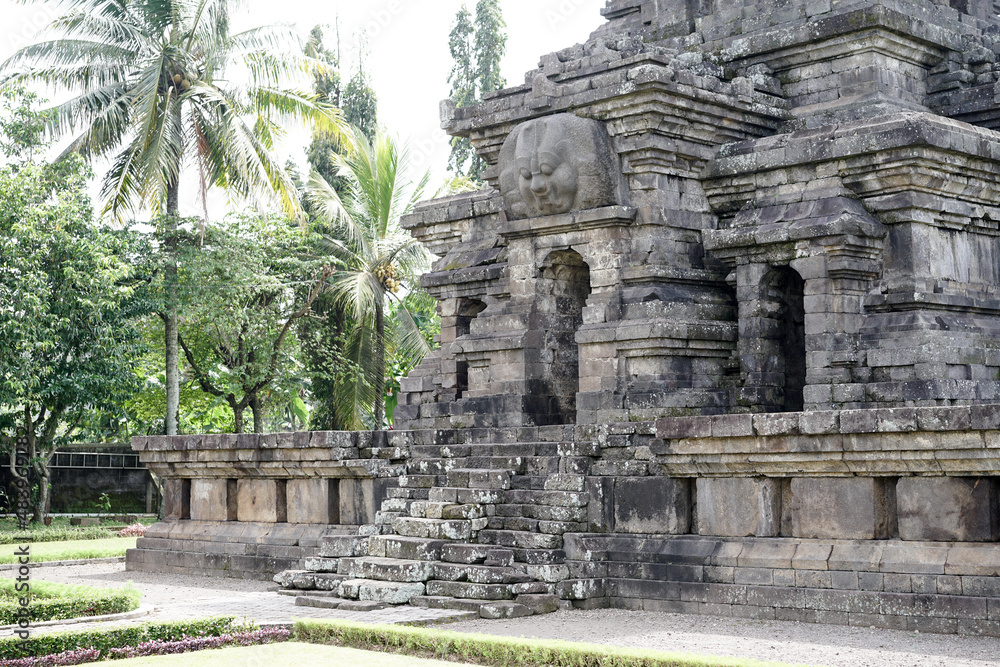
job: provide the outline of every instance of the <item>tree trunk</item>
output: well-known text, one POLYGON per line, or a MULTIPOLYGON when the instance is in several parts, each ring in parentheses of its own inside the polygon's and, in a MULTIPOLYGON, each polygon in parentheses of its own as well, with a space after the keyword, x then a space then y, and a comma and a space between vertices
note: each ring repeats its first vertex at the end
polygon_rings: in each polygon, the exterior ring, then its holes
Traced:
POLYGON ((249 403, 253 417, 253 433, 264 433, 264 422, 263 407, 258 396, 254 394, 249 403))
POLYGON ((37 502, 34 511, 34 520, 40 523, 44 522, 44 518, 49 514, 51 487, 50 481, 51 475, 47 468, 44 473, 38 476, 39 494, 37 502))
POLYGON ((383 426, 385 403, 385 339, 384 305, 380 296, 375 303, 375 387, 377 394, 374 409, 375 424, 373 430, 382 430, 383 426))
POLYGON ((179 361, 178 338, 177 285, 177 237, 179 205, 179 188, 177 183, 173 183, 168 187, 167 200, 167 214, 165 234, 165 245, 168 255, 165 271, 165 340, 166 402, 165 429, 166 435, 177 435, 179 420, 179 361))
POLYGON ((235 423, 235 434, 244 434, 244 407, 232 406, 235 423))
MULTIPOLYGON (((165 270, 165 350, 166 400, 165 435, 177 435, 179 424, 179 372, 177 286, 177 234, 179 214, 179 183, 180 175, 179 170, 167 187, 165 242, 168 258, 165 270)), ((179 126, 181 110, 179 105, 175 105, 172 111, 176 116, 179 126)))

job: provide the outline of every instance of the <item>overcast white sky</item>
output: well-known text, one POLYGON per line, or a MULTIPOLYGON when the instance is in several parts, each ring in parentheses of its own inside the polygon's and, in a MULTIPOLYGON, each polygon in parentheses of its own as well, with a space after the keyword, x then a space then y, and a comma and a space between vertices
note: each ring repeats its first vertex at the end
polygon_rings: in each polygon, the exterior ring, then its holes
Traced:
MULTIPOLYGON (((434 187, 444 181, 449 150, 448 139, 439 128, 438 102, 449 95, 447 77, 451 67, 447 38, 462 0, 248 0, 236 22, 239 29, 274 23, 292 23, 304 36, 314 24, 332 24, 339 19, 345 66, 352 72, 357 64, 357 42, 366 39, 368 46, 366 65, 379 98, 379 118, 383 126, 409 144, 414 163, 422 170, 431 168, 434 187)), ((521 84, 525 72, 536 67, 540 56, 581 42, 604 21, 599 12, 606 0, 500 0, 508 30, 507 55, 501 67, 509 85, 521 84)), ((24 5, 7 0, 0 0, 0 62, 20 48, 33 42, 38 31, 54 18, 52 3, 40 2, 24 5)), ((301 132, 290 135, 282 152, 301 162, 307 135, 301 132)), ((182 213, 192 216, 201 212, 200 204, 192 188, 185 188, 182 213)), ((214 193, 212 215, 225 204, 220 193, 214 193)), ((468 0, 469 10, 474 10, 475 0, 468 0)))

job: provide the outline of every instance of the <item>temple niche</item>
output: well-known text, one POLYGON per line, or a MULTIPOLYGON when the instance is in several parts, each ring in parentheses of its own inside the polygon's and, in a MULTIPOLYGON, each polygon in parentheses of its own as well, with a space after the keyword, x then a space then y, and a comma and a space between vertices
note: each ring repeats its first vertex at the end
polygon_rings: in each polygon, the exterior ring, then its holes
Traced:
POLYGON ((291 434, 250 440, 136 438, 144 462, 169 481, 171 520, 129 557, 130 568, 148 569, 205 551, 192 536, 227 533, 208 519, 249 517, 240 539, 257 539, 282 518, 327 526, 295 548, 316 553, 275 577, 286 589, 331 591, 350 600, 478 610, 488 619, 544 612, 558 607, 656 609, 1000 636, 1000 171, 1000 22, 989 0, 947 3, 924 0, 692 2, 688 0, 608 0, 603 23, 586 42, 544 56, 522 82, 465 109, 442 103, 442 127, 467 139, 488 165, 482 190, 422 203, 402 223, 439 258, 421 282, 440 304, 441 344, 403 383, 393 431, 371 434, 291 434), (268 491, 264 510, 239 509, 251 486, 268 491))

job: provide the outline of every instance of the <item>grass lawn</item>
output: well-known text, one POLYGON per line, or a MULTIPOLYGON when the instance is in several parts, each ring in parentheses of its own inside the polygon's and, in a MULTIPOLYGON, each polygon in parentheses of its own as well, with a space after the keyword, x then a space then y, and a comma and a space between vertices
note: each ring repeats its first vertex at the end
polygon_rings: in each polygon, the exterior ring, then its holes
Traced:
MULTIPOLYGON (((127 549, 136 548, 136 537, 114 537, 112 538, 34 543, 30 543, 30 558, 33 563, 61 560, 70 560, 124 556, 127 549)), ((14 563, 18 558, 14 555, 19 545, 5 545, 0 548, 0 564, 14 563)))
POLYGON ((284 642, 252 647, 237 647, 202 651, 190 653, 114 661, 114 667, 138 667, 142 666, 161 667, 272 667, 276 665, 326 665, 332 667, 452 667, 460 663, 415 658, 393 654, 363 651, 355 649, 293 642, 284 642))

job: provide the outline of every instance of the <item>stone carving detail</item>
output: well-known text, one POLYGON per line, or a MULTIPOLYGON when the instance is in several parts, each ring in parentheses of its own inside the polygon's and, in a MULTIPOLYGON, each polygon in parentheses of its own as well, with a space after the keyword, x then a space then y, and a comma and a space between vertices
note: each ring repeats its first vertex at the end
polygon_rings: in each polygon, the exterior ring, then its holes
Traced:
POLYGON ((500 155, 500 188, 513 219, 537 217, 565 213, 621 203, 621 182, 619 162, 603 124, 566 113, 529 121, 517 127, 504 142, 500 155))

